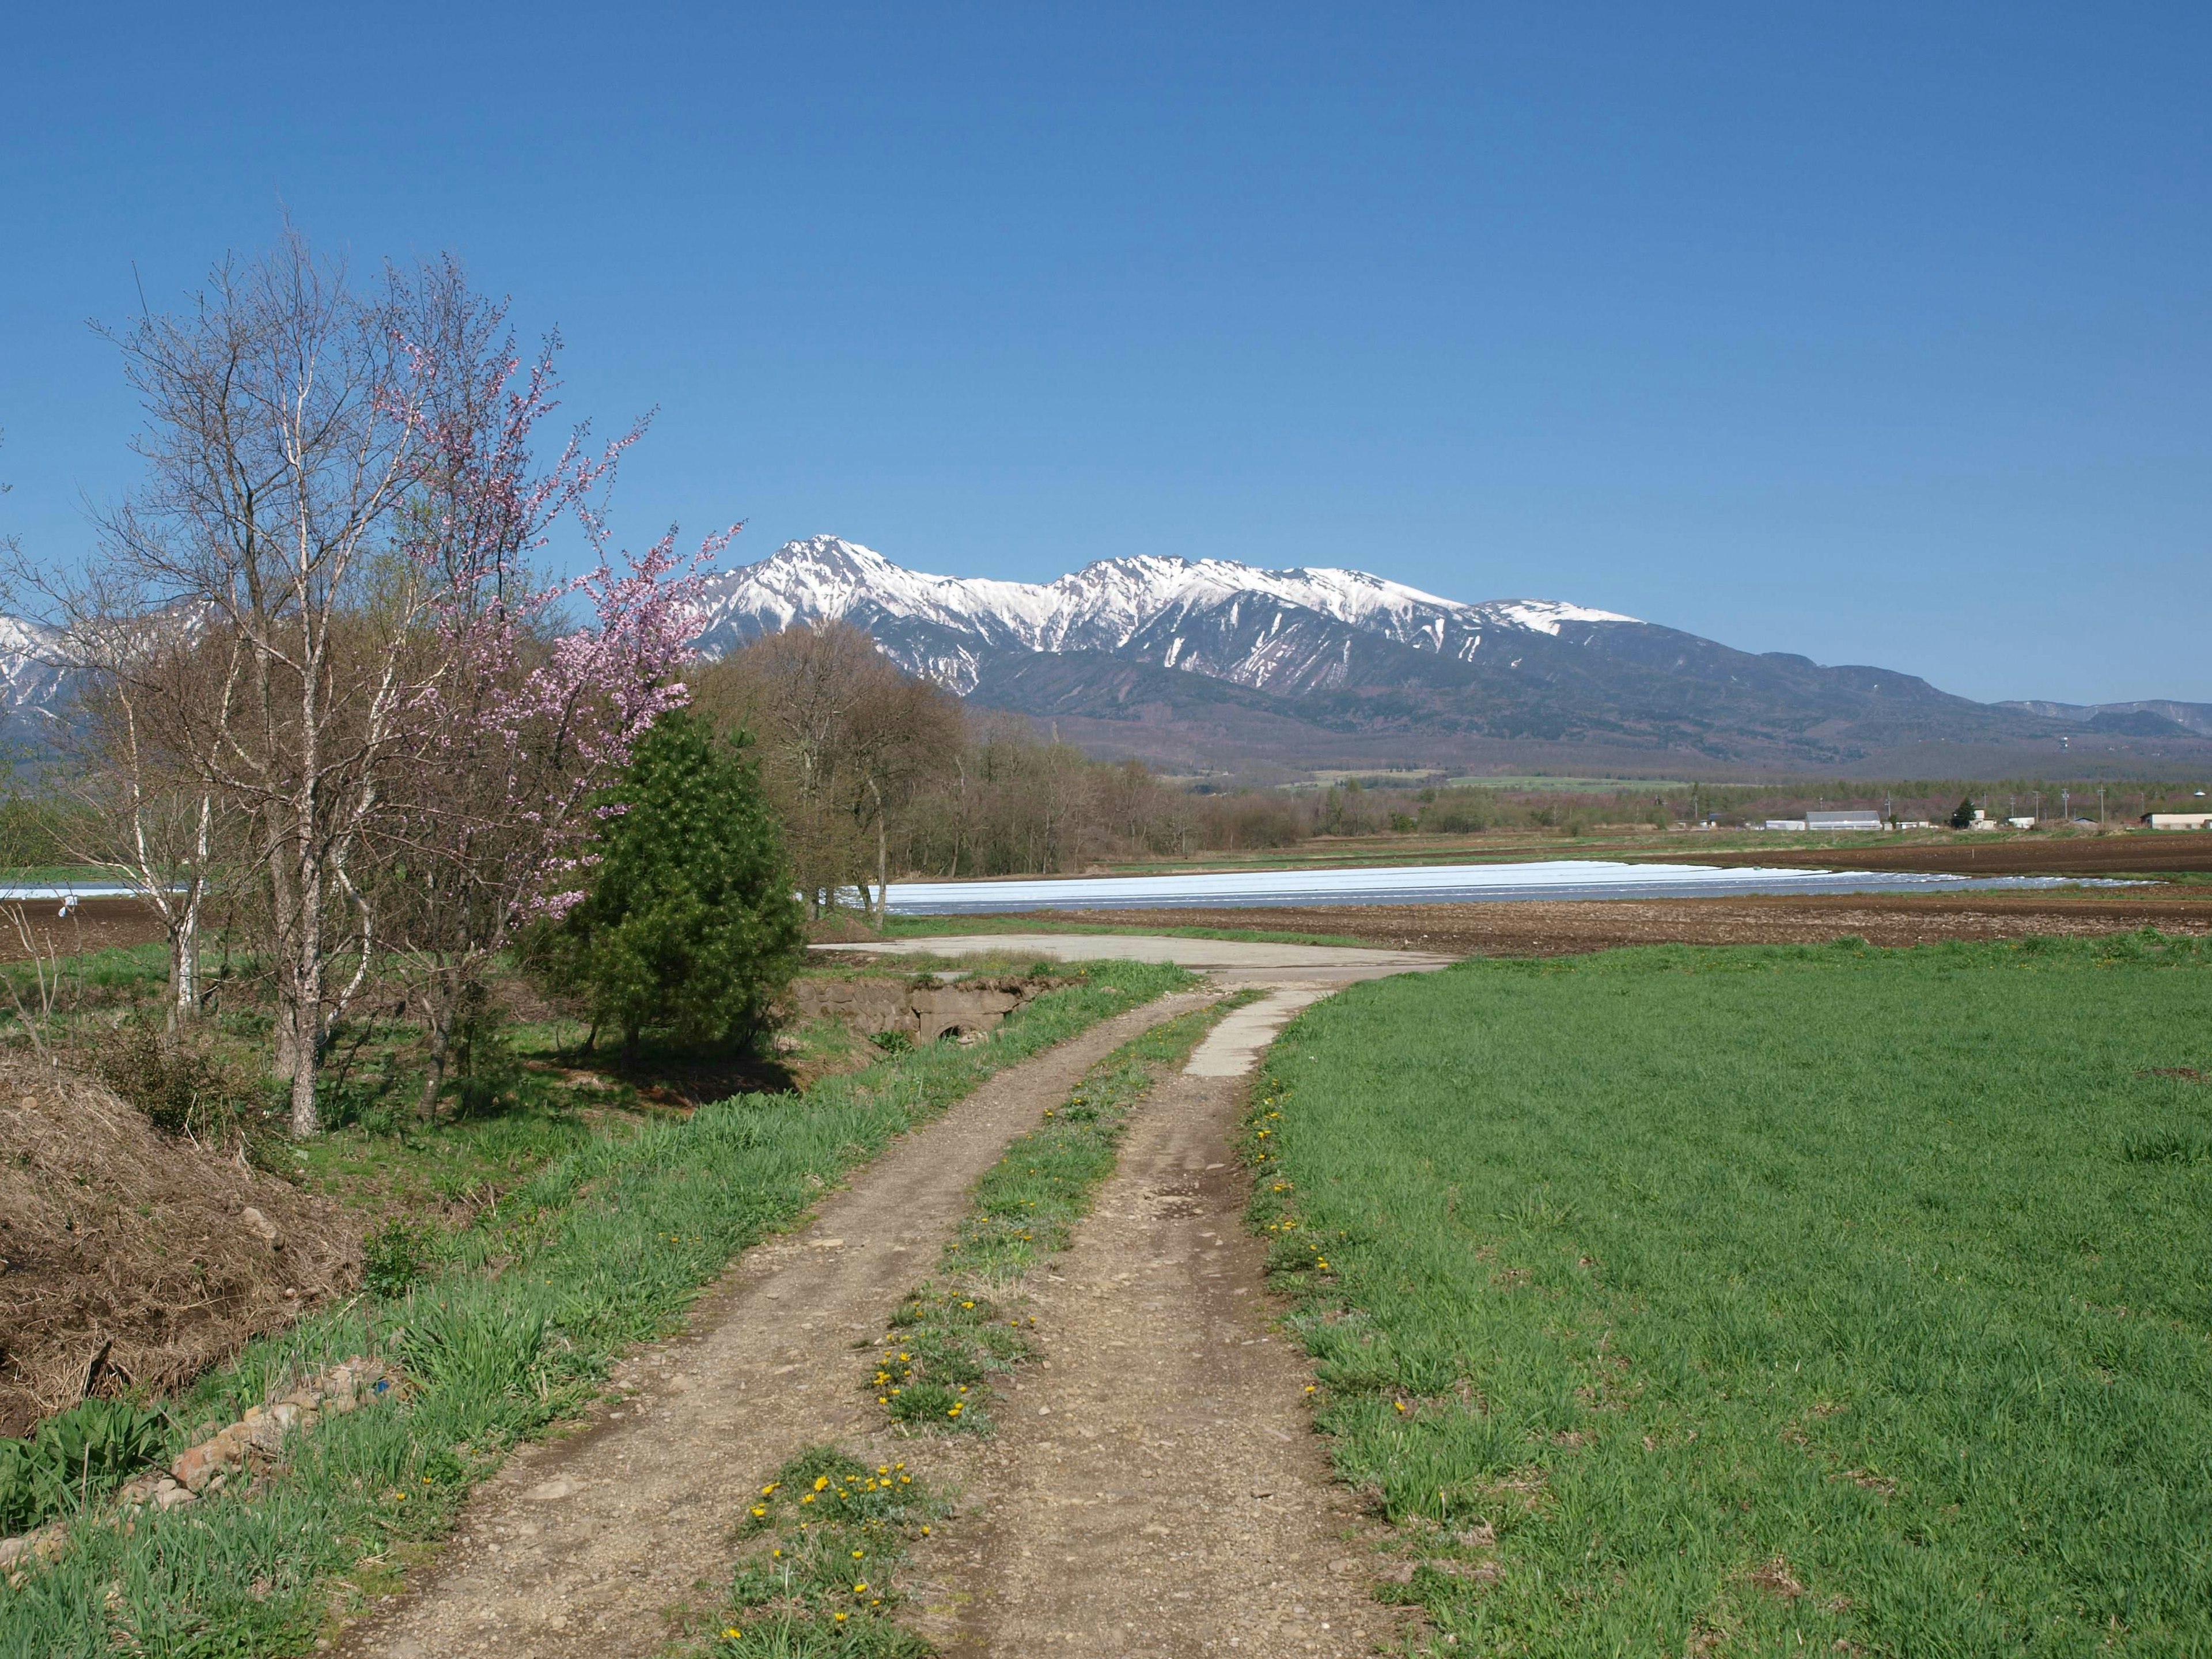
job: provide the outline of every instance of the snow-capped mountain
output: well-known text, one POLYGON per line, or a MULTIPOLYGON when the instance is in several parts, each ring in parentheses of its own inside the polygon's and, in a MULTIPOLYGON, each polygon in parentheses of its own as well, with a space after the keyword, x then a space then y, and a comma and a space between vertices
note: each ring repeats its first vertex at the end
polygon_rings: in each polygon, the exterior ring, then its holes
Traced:
POLYGON ((839 617, 866 629, 894 661, 979 703, 1049 719, 1093 749, 1177 763, 1238 763, 1258 754, 1297 764, 1458 763, 1512 744, 1524 761, 1563 746, 1613 756, 1662 750, 1733 763, 1796 767, 1870 761, 1948 776, 1972 765, 2030 765, 2039 752, 2079 770, 2087 741, 2150 752, 2133 732, 2087 733, 2077 720, 1973 702, 1890 669, 1822 666, 1789 653, 1750 653, 1617 612, 1553 599, 1455 600, 1351 568, 1264 569, 1225 560, 1150 555, 1102 560, 1045 585, 952 577, 908 570, 867 547, 825 535, 786 544, 768 558, 715 577, 700 646, 711 657, 794 623, 839 617))
MULTIPOLYGON (((1264 569, 1226 560, 1146 555, 1100 561, 1047 584, 958 578, 908 570, 869 548, 826 535, 787 544, 764 560, 713 577, 699 646, 710 658, 794 623, 841 617, 868 630, 891 659, 982 706, 1031 715, 1097 754, 1137 756, 1175 769, 1395 766, 1641 772, 1657 766, 1674 777, 1850 768, 1860 776, 2124 775, 2212 765, 2212 706, 2163 702, 2104 706, 1975 703, 1893 669, 1820 665, 1787 653, 1753 653, 1620 613, 1551 599, 1455 600, 1355 569, 1264 569)), ((0 734, 21 756, 52 751, 73 694, 52 633, 35 623, 0 617, 0 734)))
POLYGON ((1108 652, 1265 690, 1305 692, 1344 685, 1350 668, 1343 629, 1355 629, 1415 651, 1471 661, 1488 635, 1558 635, 1564 623, 1636 623, 1634 617, 1552 600, 1454 601, 1359 571, 1328 568, 1267 570, 1226 560, 1148 555, 1103 560, 1045 585, 942 576, 905 569, 866 547, 827 535, 788 543, 766 560, 716 578, 702 647, 712 654, 796 623, 841 617, 868 629, 901 665, 965 695, 975 690, 993 651, 1108 652))
POLYGON ((52 630, 27 619, 0 616, 0 744, 9 743, 36 748, 49 740, 51 727, 68 698, 69 674, 56 660, 58 637, 52 630))

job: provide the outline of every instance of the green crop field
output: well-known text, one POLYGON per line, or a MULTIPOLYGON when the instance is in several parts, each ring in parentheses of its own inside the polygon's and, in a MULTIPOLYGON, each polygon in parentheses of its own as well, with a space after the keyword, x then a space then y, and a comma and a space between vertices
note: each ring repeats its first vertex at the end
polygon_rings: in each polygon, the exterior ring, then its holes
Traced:
POLYGON ((2212 1654, 2212 947, 2135 934, 2117 939, 1977 945, 1644 950, 1543 962, 1492 961, 1357 987, 1305 1013, 1277 1045, 1254 1097, 1247 1151, 1261 1172, 1254 1215, 1320 1370, 1319 1411, 1343 1477, 1371 1492, 1417 1559, 1399 1596, 1425 1603, 1451 1651, 1570 1655, 1822 1652, 1911 1655, 2212 1654))

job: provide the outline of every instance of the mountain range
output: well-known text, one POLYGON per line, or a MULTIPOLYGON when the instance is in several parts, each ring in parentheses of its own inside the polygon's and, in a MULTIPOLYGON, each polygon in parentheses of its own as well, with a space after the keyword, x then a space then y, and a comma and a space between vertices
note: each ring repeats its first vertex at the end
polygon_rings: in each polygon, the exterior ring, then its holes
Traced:
MULTIPOLYGON (((823 535, 787 543, 767 558, 711 577, 699 647, 710 658, 794 623, 839 617, 867 629, 890 659, 980 707, 1019 713, 1101 757, 1136 757, 1170 772, 1276 775, 1311 769, 1414 769, 1708 777, 1843 771, 1863 777, 2135 776, 2212 770, 2212 704, 2160 700, 2090 706, 2050 702, 1974 702, 1892 668, 1819 665, 1798 654, 1747 652, 1619 612, 1544 598, 1459 602, 1355 569, 1264 569, 1226 560, 1146 555, 1102 560, 1045 585, 939 576, 902 568, 867 547, 823 535)), ((0 733, 21 749, 44 749, 69 700, 69 677, 52 665, 53 636, 36 623, 0 617, 0 733)))
POLYGON ((1626 614, 1553 599, 1452 600, 1355 569, 1263 569, 1225 560, 1146 555, 1099 561, 1046 585, 948 577, 906 569, 867 547, 824 535, 787 543, 766 559, 715 576, 701 648, 712 656, 793 623, 839 617, 867 629, 890 659, 979 704, 1030 715, 1096 753, 1135 756, 1171 769, 1521 766, 1674 775, 1847 769, 1863 775, 1965 777, 2025 771, 2093 776, 2212 764, 2212 705, 2158 702, 2098 706, 1974 702, 1892 668, 1820 665, 1790 653, 1751 653, 1626 614))

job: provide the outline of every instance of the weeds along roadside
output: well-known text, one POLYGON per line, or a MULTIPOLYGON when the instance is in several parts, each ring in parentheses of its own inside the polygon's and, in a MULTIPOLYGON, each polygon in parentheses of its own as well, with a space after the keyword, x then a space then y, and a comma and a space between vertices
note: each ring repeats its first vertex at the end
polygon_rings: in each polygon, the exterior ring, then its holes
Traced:
POLYGON ((982 1384, 1030 1357, 1025 1330, 1036 1322, 994 1297, 1021 1279, 1039 1258, 1065 1250, 1102 1184, 1113 1172, 1131 1110, 1227 1012, 1263 994, 1248 989, 1146 1030, 1095 1065, 1037 1128, 1018 1139, 976 1183, 971 1209, 942 1252, 936 1274, 911 1291, 896 1311, 865 1385, 893 1423, 920 1428, 981 1433, 992 1426, 982 1384))
POLYGON ((261 1341, 168 1407, 174 1450, 317 1370, 358 1352, 384 1356, 409 1376, 408 1398, 332 1419, 287 1443, 284 1457, 248 1492, 227 1492, 183 1510, 140 1516, 128 1532, 95 1512, 75 1524, 64 1558, 0 1591, 0 1659, 50 1659, 134 1650, 251 1655, 295 1650, 366 1596, 392 1590, 406 1568, 428 1554, 470 1488, 496 1468, 508 1450, 581 1407, 623 1348, 667 1333, 733 1255, 798 1218, 840 1176, 877 1154, 897 1133, 933 1119, 992 1074, 1191 981, 1172 966, 1109 962, 1083 969, 1080 982, 1039 996, 978 1045, 937 1044, 820 1081, 808 1096, 743 1096, 581 1148, 547 1167, 447 1243, 441 1275, 395 1297, 362 1297, 261 1341))
POLYGON ((1302 1016, 1273 1046, 1243 1125, 1243 1154, 1257 1177, 1250 1217, 1317 1370, 1316 1412, 1340 1474, 1396 1527, 1400 1553, 1382 1597, 1420 1605, 1454 1651, 1797 1650, 2165 1654, 2212 1647, 2211 1348, 2201 1288, 2212 1273, 2211 947, 2151 934, 1879 951, 1851 940, 1816 947, 1659 948, 1538 963, 1498 961, 1355 988, 1302 1016))
POLYGON ((904 1462, 867 1463, 826 1444, 805 1449, 763 1485, 739 1532, 741 1551, 726 1610, 706 1644, 688 1650, 719 1659, 927 1659, 935 1650, 895 1621, 903 1598, 894 1581, 912 1542, 926 1535, 946 1507, 941 1497, 908 1472, 904 1462))

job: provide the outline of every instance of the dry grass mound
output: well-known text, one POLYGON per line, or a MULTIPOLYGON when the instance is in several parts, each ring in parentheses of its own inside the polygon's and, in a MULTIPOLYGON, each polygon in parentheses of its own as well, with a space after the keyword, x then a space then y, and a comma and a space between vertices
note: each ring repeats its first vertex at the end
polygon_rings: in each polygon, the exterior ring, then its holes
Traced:
POLYGON ((830 945, 878 942, 884 936, 848 911, 834 911, 806 923, 806 936, 810 943, 830 945))
POLYGON ((336 1206, 228 1158, 157 1132, 145 1117, 99 1082, 10 1058, 0 1060, 0 1435, 22 1436, 38 1419, 89 1395, 113 1395, 136 1384, 158 1390, 174 1387, 359 1279, 360 1227, 336 1206))

